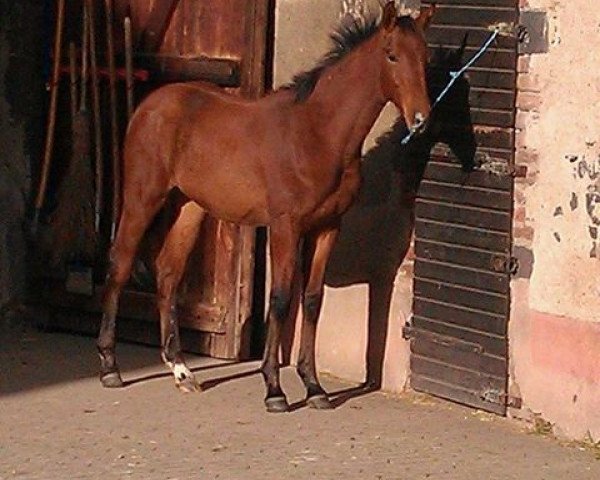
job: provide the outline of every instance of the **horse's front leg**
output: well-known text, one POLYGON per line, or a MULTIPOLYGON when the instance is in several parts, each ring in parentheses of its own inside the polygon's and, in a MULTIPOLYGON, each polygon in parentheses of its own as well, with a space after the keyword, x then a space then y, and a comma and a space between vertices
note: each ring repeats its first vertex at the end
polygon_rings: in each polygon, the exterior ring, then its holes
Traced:
POLYGON ((331 404, 317 377, 315 357, 315 341, 317 324, 321 310, 324 286, 324 279, 326 266, 339 232, 339 228, 337 224, 326 229, 321 230, 306 238, 303 251, 303 281, 302 302, 303 314, 301 338, 297 370, 304 383, 307 390, 307 404, 311 407, 319 409, 326 409, 331 408, 331 404))
POLYGON ((270 294, 270 302, 267 317, 267 335, 264 356, 261 370, 265 381, 267 391, 265 401, 267 412, 285 412, 289 410, 289 406, 280 385, 280 376, 279 351, 282 327, 289 315, 291 300, 292 283, 297 261, 299 241, 299 234, 296 225, 288 218, 283 218, 271 226, 269 241, 270 245, 272 282, 270 294))

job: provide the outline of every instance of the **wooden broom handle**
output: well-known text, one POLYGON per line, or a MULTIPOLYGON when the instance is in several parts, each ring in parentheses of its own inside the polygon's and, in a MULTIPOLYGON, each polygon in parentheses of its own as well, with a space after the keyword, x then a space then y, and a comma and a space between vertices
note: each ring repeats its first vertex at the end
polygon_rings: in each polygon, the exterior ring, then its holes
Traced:
POLYGON ((103 208, 103 161, 102 138, 102 129, 100 117, 100 101, 98 81, 98 73, 96 53, 95 19, 94 0, 85 0, 85 9, 89 42, 90 67, 92 92, 94 127, 95 161, 95 224, 96 234, 100 229, 100 218, 103 208))
POLYGON ((107 61, 109 69, 110 118, 111 128, 111 142, 112 162, 113 184, 112 214, 111 229, 111 241, 115 236, 120 213, 121 193, 121 176, 119 146, 117 115, 116 74, 113 37, 113 7, 112 0, 105 0, 107 47, 107 61))
POLYGON ((37 224, 39 217, 39 212, 43 205, 45 199, 52 156, 54 145, 54 137, 56 122, 56 115, 58 90, 60 71, 60 62, 62 46, 62 39, 64 20, 65 0, 58 0, 57 19, 55 35, 54 48, 53 70, 51 79, 50 90, 50 104, 48 114, 46 136, 44 154, 40 179, 40 183, 35 202, 36 215, 34 219, 34 233, 37 229, 37 224))

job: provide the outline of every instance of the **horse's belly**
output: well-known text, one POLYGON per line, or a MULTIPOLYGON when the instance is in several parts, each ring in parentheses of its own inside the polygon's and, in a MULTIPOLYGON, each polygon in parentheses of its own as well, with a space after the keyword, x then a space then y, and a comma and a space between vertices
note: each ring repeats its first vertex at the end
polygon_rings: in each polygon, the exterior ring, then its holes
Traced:
POLYGON ((360 177, 353 177, 351 180, 347 179, 341 183, 339 187, 322 201, 319 206, 312 211, 305 219, 305 223, 310 226, 325 223, 344 214, 348 210, 355 199, 358 193, 360 185, 360 177))
POLYGON ((267 225, 268 219, 266 201, 260 188, 254 188, 243 179, 230 179, 224 182, 207 175, 204 179, 195 182, 189 181, 181 181, 178 186, 184 194, 204 208, 213 217, 238 224, 257 225, 267 225))

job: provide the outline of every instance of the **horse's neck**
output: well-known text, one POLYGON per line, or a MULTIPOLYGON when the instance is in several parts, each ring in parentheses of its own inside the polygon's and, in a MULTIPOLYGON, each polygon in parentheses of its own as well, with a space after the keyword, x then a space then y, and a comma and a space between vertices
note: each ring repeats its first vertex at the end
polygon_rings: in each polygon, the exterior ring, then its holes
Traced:
POLYGON ((380 56, 376 54, 377 34, 323 72, 306 104, 316 128, 328 143, 332 151, 339 152, 344 160, 359 154, 364 141, 386 102, 380 91, 380 56))

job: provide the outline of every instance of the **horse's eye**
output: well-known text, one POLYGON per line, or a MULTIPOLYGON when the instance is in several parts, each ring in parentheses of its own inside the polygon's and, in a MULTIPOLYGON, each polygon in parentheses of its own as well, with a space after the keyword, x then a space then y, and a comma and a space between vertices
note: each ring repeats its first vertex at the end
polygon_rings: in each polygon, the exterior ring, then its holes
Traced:
POLYGON ((389 54, 388 53, 387 58, 390 62, 394 62, 394 63, 398 61, 398 59, 395 55, 391 54, 389 54))

